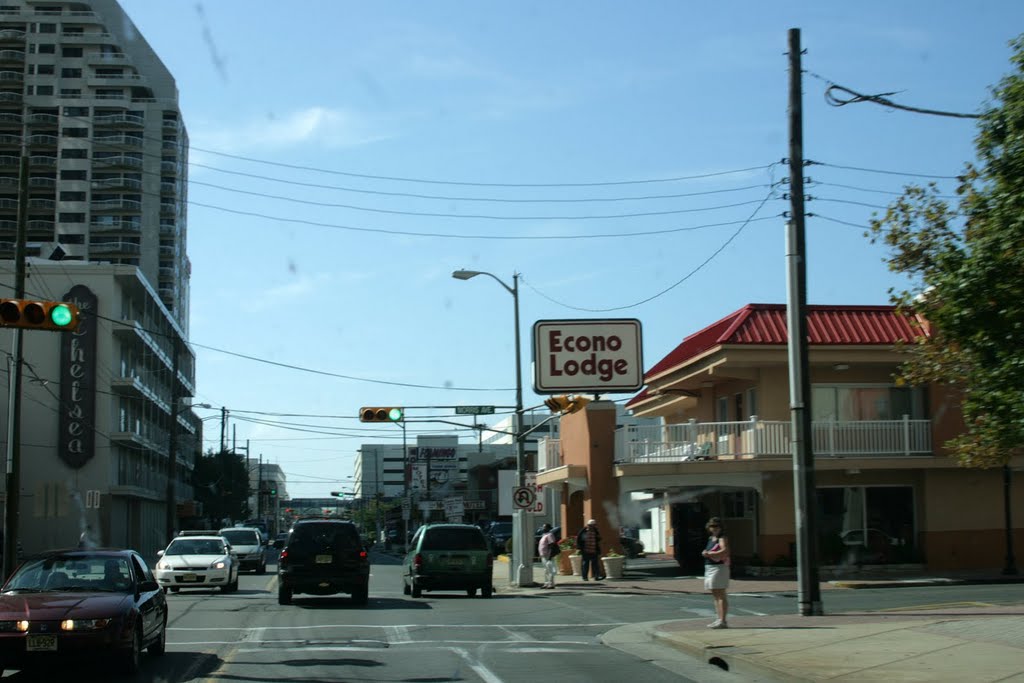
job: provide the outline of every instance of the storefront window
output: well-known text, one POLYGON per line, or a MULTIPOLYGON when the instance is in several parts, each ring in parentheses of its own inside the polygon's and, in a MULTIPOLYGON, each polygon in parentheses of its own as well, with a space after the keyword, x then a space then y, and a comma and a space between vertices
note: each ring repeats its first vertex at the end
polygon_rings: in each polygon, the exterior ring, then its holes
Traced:
POLYGON ((866 564, 894 564, 920 561, 915 535, 913 489, 908 486, 880 486, 876 487, 838 487, 822 488, 817 491, 818 513, 817 517, 820 560, 823 565, 866 564))

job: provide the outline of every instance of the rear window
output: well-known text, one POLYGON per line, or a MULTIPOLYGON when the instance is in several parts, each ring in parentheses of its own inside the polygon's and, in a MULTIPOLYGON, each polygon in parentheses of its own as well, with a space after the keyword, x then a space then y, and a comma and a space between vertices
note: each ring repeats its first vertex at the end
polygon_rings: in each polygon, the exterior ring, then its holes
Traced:
POLYGON ((234 530, 229 529, 221 531, 220 535, 227 539, 228 542, 233 545, 258 545, 262 542, 259 533, 253 530, 234 530))
POLYGON ((292 530, 289 541, 289 547, 295 549, 318 547, 329 547, 341 550, 352 550, 359 549, 361 545, 358 534, 353 526, 331 523, 322 524, 318 523, 295 525, 292 530))
POLYGON ((487 550, 487 544, 484 537, 478 528, 436 528, 426 530, 424 539, 421 548, 423 550, 487 550))
POLYGON ((512 534, 512 523, 504 522, 499 523, 493 523, 490 529, 490 533, 501 534, 512 534))

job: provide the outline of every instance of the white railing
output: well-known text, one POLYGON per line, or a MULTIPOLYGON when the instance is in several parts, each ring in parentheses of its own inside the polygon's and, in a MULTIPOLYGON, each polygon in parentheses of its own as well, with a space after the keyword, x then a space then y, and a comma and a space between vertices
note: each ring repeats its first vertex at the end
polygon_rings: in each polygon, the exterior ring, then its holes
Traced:
MULTIPOLYGON (((792 454, 791 423, 787 421, 763 421, 753 417, 749 421, 700 423, 695 421, 661 426, 629 426, 617 431, 615 459, 620 462, 671 462, 712 459, 726 460, 765 457, 788 457, 792 454)), ((853 421, 824 421, 812 423, 813 453, 817 457, 853 456, 862 457, 932 455, 931 420, 912 420, 905 416, 900 420, 853 421)))
POLYGON ((560 454, 560 440, 555 438, 546 437, 538 440, 538 448, 537 463, 538 471, 550 470, 562 466, 560 454))

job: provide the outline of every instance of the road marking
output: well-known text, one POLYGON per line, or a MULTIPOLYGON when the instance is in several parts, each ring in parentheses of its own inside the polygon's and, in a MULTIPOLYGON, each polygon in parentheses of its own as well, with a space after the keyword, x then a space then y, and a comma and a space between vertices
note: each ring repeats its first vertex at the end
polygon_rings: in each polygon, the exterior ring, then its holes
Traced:
POLYGON ((452 651, 458 655, 469 665, 471 669, 479 675, 482 679, 488 683, 502 683, 502 679, 486 667, 473 657, 465 650, 461 648, 452 648, 452 651))
MULTIPOLYGON (((447 629, 458 628, 480 629, 485 628, 506 628, 495 624, 461 624, 439 623, 425 624, 421 623, 384 625, 343 623, 339 624, 276 626, 269 626, 257 627, 267 631, 284 630, 282 631, 345 628, 372 629, 385 629, 404 628, 408 629, 441 628, 447 629)), ((625 625, 632 622, 623 622, 568 623, 535 623, 513 624, 507 625, 516 628, 548 628, 615 627, 625 625)), ((167 631, 187 631, 191 632, 214 631, 231 631, 248 630, 233 626, 213 627, 168 627, 167 631)), ((703 610, 711 614, 712 610, 703 610)))
MULTIPOLYGON (((519 641, 497 640, 411 640, 396 643, 383 643, 377 646, 354 644, 339 644, 311 643, 307 640, 284 639, 280 640, 265 640, 260 642, 260 647, 250 647, 256 643, 250 642, 248 647, 240 647, 234 652, 265 652, 268 646, 287 645, 276 649, 284 651, 344 650, 377 651, 400 646, 420 646, 433 647, 451 645, 487 645, 510 646, 509 651, 516 651, 524 649, 522 645, 552 646, 550 640, 537 640, 519 641)), ((238 645, 238 641, 229 642, 204 641, 194 642, 168 643, 168 647, 177 646, 228 645, 238 645)), ((559 645, 570 646, 593 647, 596 641, 592 640, 559 641, 559 645)), ((379 641, 361 641, 365 642, 381 642, 379 641)))
POLYGON ((516 641, 525 641, 529 640, 528 636, 520 632, 515 631, 505 626, 499 626, 500 630, 507 632, 512 639, 516 641))
POLYGON ((696 615, 699 617, 712 617, 717 616, 716 612, 712 609, 702 608, 680 608, 680 610, 684 612, 688 612, 696 615))
POLYGON ((400 644, 410 642, 409 628, 402 626, 396 626, 394 627, 389 627, 393 634, 389 638, 389 642, 400 644))
POLYGON ((735 613, 741 612, 747 614, 757 616, 768 616, 768 614, 755 611, 747 609, 733 607, 731 611, 735 613))

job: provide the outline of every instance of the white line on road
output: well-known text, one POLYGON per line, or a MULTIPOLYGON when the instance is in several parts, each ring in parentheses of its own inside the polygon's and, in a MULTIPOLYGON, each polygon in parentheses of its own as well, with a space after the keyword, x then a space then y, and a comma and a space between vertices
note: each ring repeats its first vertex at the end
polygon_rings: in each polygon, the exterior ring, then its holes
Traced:
POLYGON ((478 661, 462 648, 452 648, 453 652, 460 656, 470 667, 475 672, 485 681, 489 683, 502 683, 502 679, 478 661))
POLYGON ((525 634, 521 632, 513 630, 505 626, 499 626, 500 630, 507 632, 512 640, 517 641, 526 641, 530 638, 525 634))
MULTIPOLYGON (((249 652, 266 651, 266 646, 273 646, 285 644, 294 645, 290 647, 277 648, 278 650, 291 651, 338 650, 382 651, 389 647, 406 646, 425 646, 432 647, 450 645, 503 645, 507 646, 516 645, 510 650, 515 651, 520 650, 522 645, 533 644, 550 646, 550 640, 513 641, 498 640, 411 640, 373 647, 358 645, 304 645, 309 641, 288 639, 286 640, 265 640, 259 642, 263 647, 256 648, 252 647, 239 648, 237 652, 249 652)), ((167 647, 190 647, 206 645, 238 645, 239 641, 222 642, 216 641, 204 641, 200 642, 185 642, 167 643, 167 647)), ((559 645, 575 645, 587 647, 592 647, 596 642, 592 640, 580 641, 559 641, 559 645)))
MULTIPOLYGON (((406 628, 467 628, 471 629, 490 628, 504 628, 508 626, 519 628, 552 628, 615 627, 625 625, 630 622, 595 622, 582 624, 576 623, 531 623, 502 625, 494 624, 452 624, 448 623, 376 625, 370 624, 363 624, 355 625, 351 623, 339 624, 281 626, 270 626, 258 627, 267 631, 280 630, 311 630, 318 629, 351 628, 367 629, 374 628, 383 629, 406 628)), ((248 630, 237 627, 226 626, 224 627, 168 627, 168 632, 179 631, 235 631, 248 630)), ((704 610, 709 614, 713 614, 712 610, 704 610)))
POLYGON ((756 616, 768 616, 768 613, 763 613, 748 609, 738 608, 732 607, 731 611, 735 613, 743 613, 756 616))
POLYGON ((410 642, 409 628, 402 626, 391 627, 392 634, 389 638, 390 642, 398 644, 410 642))

